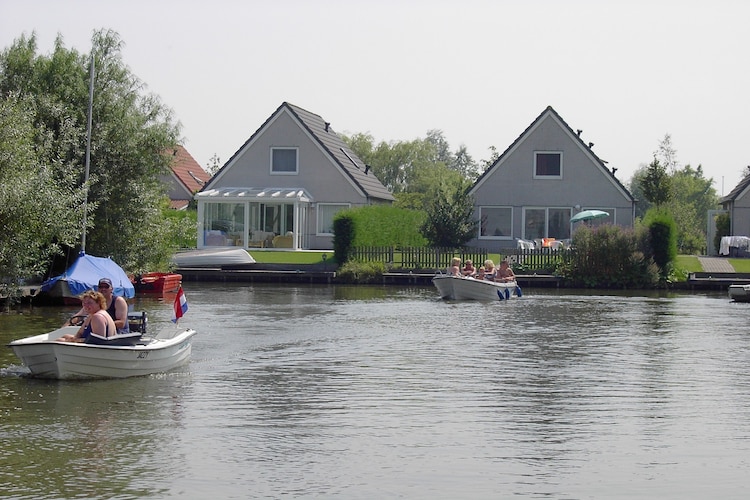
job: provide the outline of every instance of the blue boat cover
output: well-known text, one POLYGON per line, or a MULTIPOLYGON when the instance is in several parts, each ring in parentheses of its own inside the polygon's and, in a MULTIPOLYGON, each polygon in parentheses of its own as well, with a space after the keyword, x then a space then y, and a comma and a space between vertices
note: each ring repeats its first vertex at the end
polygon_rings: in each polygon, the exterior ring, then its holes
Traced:
POLYGON ((51 278, 43 283, 40 288, 43 293, 50 290, 58 280, 65 279, 71 292, 75 295, 79 295, 90 289, 97 289, 100 278, 108 277, 112 282, 114 295, 122 296, 126 298, 133 298, 135 294, 134 286, 121 267, 110 258, 96 257, 81 252, 75 262, 61 275, 51 278))

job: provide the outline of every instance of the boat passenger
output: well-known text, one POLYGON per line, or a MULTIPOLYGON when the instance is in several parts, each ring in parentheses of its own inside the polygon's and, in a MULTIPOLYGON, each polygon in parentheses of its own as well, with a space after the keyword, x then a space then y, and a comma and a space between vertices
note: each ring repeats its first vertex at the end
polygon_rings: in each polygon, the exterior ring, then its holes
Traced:
MULTIPOLYGON (((128 304, 124 297, 120 296, 114 296, 112 282, 109 278, 103 277, 98 282, 97 290, 105 297, 106 303, 105 309, 110 315, 114 321, 117 328, 118 333, 129 333, 128 308, 128 304)), ((83 308, 70 318, 63 326, 69 326, 73 325, 72 318, 82 318, 87 315, 83 308)))
POLYGON ((495 264, 491 259, 488 259, 484 262, 485 272, 484 278, 491 281, 494 281, 496 273, 495 264))
POLYGON ((88 316, 75 335, 66 334, 55 340, 69 342, 85 342, 88 337, 93 333, 105 338, 116 335, 117 331, 114 321, 110 315, 106 312, 106 300, 101 293, 90 290, 83 294, 82 299, 83 308, 88 316))
POLYGON ((485 278, 485 268, 484 266, 480 266, 478 273, 476 277, 477 279, 481 280, 485 278))
POLYGON ((510 282, 515 281, 515 276, 506 259, 501 262, 496 274, 495 279, 496 282, 510 282))
POLYGON ((461 276, 461 262, 460 258, 455 257, 451 259, 451 264, 448 270, 448 274, 452 275, 453 276, 461 276))
POLYGON ((461 272, 465 276, 473 276, 476 274, 476 270, 473 265, 473 263, 471 259, 467 259, 461 272))

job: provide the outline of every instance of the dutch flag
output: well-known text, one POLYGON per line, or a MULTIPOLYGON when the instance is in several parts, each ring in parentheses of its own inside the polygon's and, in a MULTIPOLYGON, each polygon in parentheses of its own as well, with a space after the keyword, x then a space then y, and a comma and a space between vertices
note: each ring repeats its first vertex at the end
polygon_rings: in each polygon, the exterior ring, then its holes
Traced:
POLYGON ((181 286, 178 290, 174 303, 173 308, 173 315, 172 322, 177 323, 179 319, 188 311, 188 304, 182 288, 181 286))

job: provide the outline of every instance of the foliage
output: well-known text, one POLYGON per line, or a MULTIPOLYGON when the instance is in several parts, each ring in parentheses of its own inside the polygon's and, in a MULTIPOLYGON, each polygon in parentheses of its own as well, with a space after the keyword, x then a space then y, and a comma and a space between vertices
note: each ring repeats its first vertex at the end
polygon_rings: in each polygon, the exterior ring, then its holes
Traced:
MULTIPOLYGON (((156 97, 143 93, 144 85, 130 71, 121 59, 122 42, 115 32, 104 30, 93 34, 91 58, 65 48, 59 37, 50 56, 37 55, 35 36, 19 38, 0 55, 0 97, 6 101, 14 95, 23 100, 30 113, 26 119, 35 132, 31 147, 37 169, 48 168, 51 181, 69 192, 88 193, 87 209, 93 211, 86 218, 86 251, 91 254, 110 256, 128 271, 134 272, 161 267, 166 255, 173 253, 169 237, 176 231, 162 216, 166 187, 159 179, 168 172, 180 128, 172 121, 171 113, 156 97), (90 64, 92 57, 95 63, 95 73, 89 185, 84 184, 90 64)), ((77 224, 82 232, 84 216, 81 208, 59 212, 50 225, 60 228, 51 232, 66 233, 69 226, 77 224)), ((48 244, 75 245, 71 238, 50 239, 48 234, 39 233, 32 246, 48 244)), ((45 208, 54 196, 44 195, 45 208)))
POLYGON ((671 188, 670 179, 665 167, 661 165, 658 159, 654 158, 647 168, 644 176, 641 182, 642 186, 643 194, 646 200, 658 206, 663 204, 671 198, 671 188))
POLYGON ((584 225, 579 226, 573 234, 571 258, 560 265, 558 272, 572 286, 614 288, 644 288, 651 287, 658 283, 658 268, 645 250, 648 245, 647 233, 606 224, 594 228, 584 225))
POLYGON ((468 180, 457 184, 439 186, 432 191, 426 205, 427 218, 420 227, 420 230, 431 246, 439 247, 456 248, 462 246, 476 236, 479 221, 474 218, 474 199, 468 194, 468 180))
POLYGON ((427 242, 417 229, 424 219, 424 214, 418 211, 401 208, 389 205, 373 205, 341 211, 334 218, 334 250, 337 262, 344 262, 348 260, 351 247, 382 246, 411 247, 424 247, 427 242))
POLYGON ((659 268, 663 279, 667 278, 671 270, 677 255, 677 226, 673 217, 667 210, 655 208, 649 211, 644 218, 643 225, 648 229, 650 245, 652 252, 652 256, 654 261, 659 268))
POLYGON ((35 144, 40 132, 33 124, 32 101, 14 92, 3 95, 0 101, 0 225, 4 233, 0 247, 0 292, 12 299, 16 297, 21 278, 43 274, 45 266, 53 256, 62 254, 61 245, 73 245, 80 236, 82 218, 71 218, 68 214, 81 212, 77 209, 83 202, 83 192, 75 187, 75 179, 55 174, 54 166, 40 163, 39 157, 45 155, 47 144, 35 144))
POLYGON ((351 210, 339 211, 334 217, 333 222, 333 227, 334 235, 333 239, 334 255, 336 261, 342 264, 348 262, 350 252, 353 245, 355 234, 355 224, 353 214, 351 210))
POLYGON ((344 283, 351 283, 362 284, 375 283, 381 280, 383 275, 386 271, 385 263, 379 262, 348 261, 339 268, 336 275, 339 280, 344 283))
POLYGON ((718 206, 718 197, 713 185, 713 179, 704 177, 703 169, 701 165, 694 169, 689 164, 681 168, 676 158, 676 152, 672 146, 670 136, 666 135, 655 155, 654 162, 647 168, 640 168, 631 179, 630 191, 639 201, 636 207, 636 216, 642 218, 655 205, 669 211, 674 217, 678 230, 677 238, 678 252, 686 254, 704 253, 706 248, 706 213, 718 206))
POLYGON ((731 220, 729 214, 725 212, 716 215, 715 217, 716 233, 714 237, 714 247, 717 251, 720 249, 721 239, 726 236, 730 236, 731 226, 731 220))

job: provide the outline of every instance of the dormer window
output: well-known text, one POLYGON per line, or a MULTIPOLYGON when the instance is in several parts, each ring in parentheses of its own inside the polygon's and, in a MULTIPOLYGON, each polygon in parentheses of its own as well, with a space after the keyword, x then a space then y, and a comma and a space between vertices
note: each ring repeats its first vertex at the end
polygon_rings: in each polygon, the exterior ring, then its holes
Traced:
POLYGON ((298 152, 297 148, 271 148, 271 174, 288 175, 294 175, 298 173, 298 152))
POLYGON ((562 179, 562 152, 551 152, 541 151, 534 154, 534 178, 549 179, 562 179))

